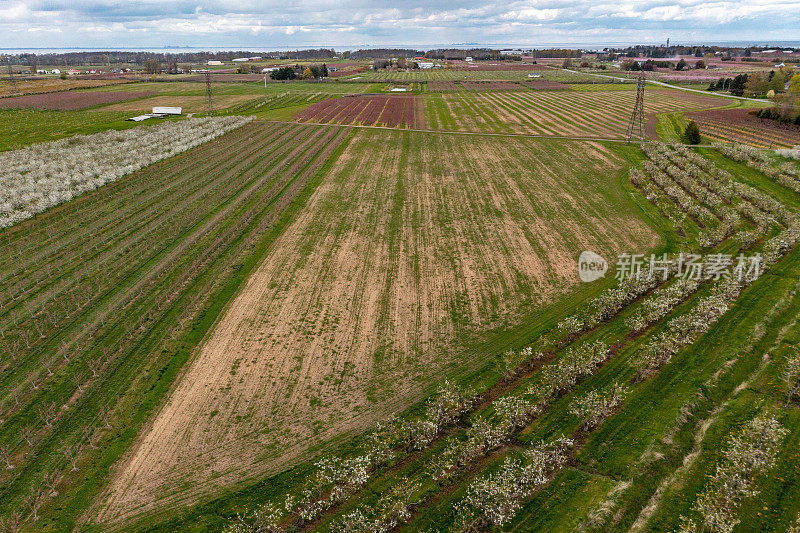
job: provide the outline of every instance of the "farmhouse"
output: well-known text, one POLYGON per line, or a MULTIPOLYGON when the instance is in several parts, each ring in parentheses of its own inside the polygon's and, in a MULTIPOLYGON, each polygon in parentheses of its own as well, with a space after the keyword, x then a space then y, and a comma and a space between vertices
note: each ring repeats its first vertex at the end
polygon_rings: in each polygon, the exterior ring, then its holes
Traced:
POLYGON ((430 69, 434 68, 434 63, 432 62, 419 62, 417 66, 421 69, 430 69))
POLYGON ((221 61, 217 60, 209 60, 208 62, 207 60, 207 65, 212 66, 218 66, 223 64, 221 61))

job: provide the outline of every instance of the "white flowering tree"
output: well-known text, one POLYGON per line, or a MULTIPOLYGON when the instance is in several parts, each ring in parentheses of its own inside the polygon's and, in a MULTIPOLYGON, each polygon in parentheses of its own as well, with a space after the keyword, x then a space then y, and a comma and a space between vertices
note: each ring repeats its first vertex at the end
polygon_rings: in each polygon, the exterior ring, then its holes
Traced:
POLYGON ((574 445, 570 439, 562 437, 553 441, 535 446, 526 451, 523 459, 507 458, 498 471, 475 481, 468 487, 464 500, 457 504, 457 528, 463 531, 473 531, 495 526, 500 527, 509 522, 524 503, 536 490, 548 483, 555 472, 566 464, 569 458, 569 450, 574 445))
POLYGON ((17 150, 0 153, 0 228, 12 225, 43 211, 163 159, 173 156, 213 139, 252 120, 253 117, 234 116, 197 118, 167 122, 151 127, 139 127, 121 131, 111 130, 89 135, 79 135, 55 141, 36 144, 17 150))
POLYGON ((723 454, 723 458, 705 488, 699 495, 691 510, 700 518, 682 517, 682 532, 686 533, 703 531, 729 533, 739 524, 738 510, 741 503, 745 498, 754 496, 759 493, 755 488, 755 477, 766 472, 774 465, 782 440, 788 432, 774 416, 763 414, 748 422, 741 433, 731 439, 723 454))
POLYGON ((584 431, 589 431, 600 425, 605 419, 613 414, 623 402, 628 392, 628 388, 622 385, 616 383, 607 389, 601 391, 593 390, 586 394, 573 400, 569 408, 570 413, 579 417, 582 421, 581 429, 584 431))

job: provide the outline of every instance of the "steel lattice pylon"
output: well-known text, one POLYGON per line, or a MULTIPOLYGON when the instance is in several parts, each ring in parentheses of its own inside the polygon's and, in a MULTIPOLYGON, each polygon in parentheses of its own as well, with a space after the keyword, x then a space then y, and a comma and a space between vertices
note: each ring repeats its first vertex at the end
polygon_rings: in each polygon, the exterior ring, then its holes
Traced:
POLYGON ((207 111, 209 115, 213 115, 214 113, 213 101, 211 81, 211 72, 207 70, 205 73, 206 90, 207 100, 207 111))
POLYGON ((630 142, 637 135, 639 140, 645 140, 644 129, 644 94, 646 83, 644 72, 642 69, 637 81, 637 92, 635 105, 626 133, 626 142, 630 142))

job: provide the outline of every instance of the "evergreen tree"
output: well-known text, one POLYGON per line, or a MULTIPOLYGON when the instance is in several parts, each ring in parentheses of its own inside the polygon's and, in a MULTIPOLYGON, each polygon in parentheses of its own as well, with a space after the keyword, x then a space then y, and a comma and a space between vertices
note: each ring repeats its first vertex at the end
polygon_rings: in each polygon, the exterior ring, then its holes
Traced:
POLYGON ((685 138, 688 143, 693 145, 701 143, 701 136, 700 131, 698 126, 695 121, 690 121, 685 130, 684 133, 685 138))

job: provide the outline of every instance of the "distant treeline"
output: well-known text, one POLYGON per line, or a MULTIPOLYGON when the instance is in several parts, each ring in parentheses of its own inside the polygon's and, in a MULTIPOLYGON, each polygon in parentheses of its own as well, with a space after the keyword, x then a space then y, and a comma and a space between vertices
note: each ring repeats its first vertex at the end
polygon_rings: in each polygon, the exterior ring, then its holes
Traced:
POLYGON ((258 56, 266 58, 299 60, 308 59, 330 59, 337 55, 333 49, 309 49, 296 51, 257 52, 244 50, 236 51, 212 52, 180 52, 172 53, 129 51, 105 51, 56 53, 44 54, 22 54, 11 56, 12 63, 25 65, 33 63, 44 65, 86 65, 143 64, 148 61, 156 61, 160 63, 204 63, 210 60, 228 61, 240 57, 254 57, 258 56))
MULTIPOLYGON (((258 52, 245 50, 216 52, 207 51, 197 52, 154 52, 132 51, 108 51, 74 52, 39 54, 25 53, 11 56, 12 63, 22 65, 34 64, 72 66, 85 65, 108 66, 119 64, 130 64, 143 65, 148 62, 157 62, 163 64, 202 64, 210 60, 227 61, 241 57, 262 57, 266 59, 293 60, 329 60, 338 56, 344 59, 356 60, 424 57, 430 59, 464 59, 469 56, 476 60, 521 60, 521 54, 503 54, 500 50, 485 48, 463 49, 437 49, 428 51, 398 48, 381 48, 346 51, 339 54, 333 49, 320 48, 291 51, 258 52)), ((524 55, 535 57, 579 58, 581 54, 580 50, 560 49, 526 51, 524 55)))
MULTIPOLYGON (((638 57, 663 58, 674 57, 678 55, 693 55, 696 57, 702 57, 707 54, 717 54, 722 56, 723 60, 737 57, 742 58, 750 58, 754 53, 758 56, 761 51, 768 50, 776 50, 775 54, 780 54, 784 49, 780 47, 773 47, 769 48, 761 47, 740 47, 708 46, 704 45, 696 46, 670 45, 672 46, 652 45, 637 45, 624 48, 607 48, 603 51, 609 52, 629 57, 638 57)), ((794 50, 787 47, 785 50, 794 50)), ((759 59, 752 59, 756 61, 759 59)))

